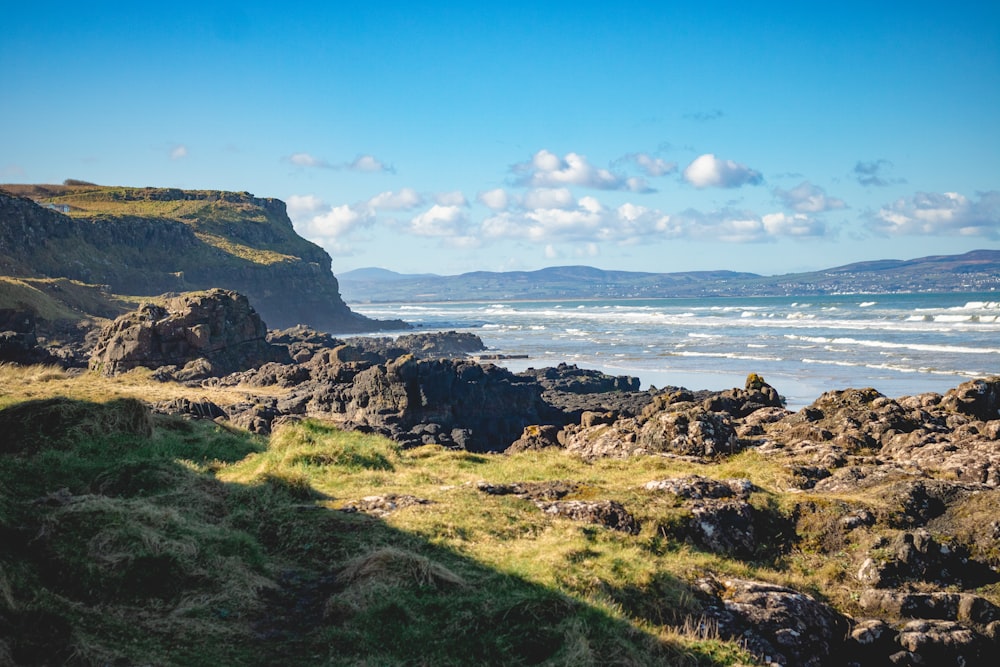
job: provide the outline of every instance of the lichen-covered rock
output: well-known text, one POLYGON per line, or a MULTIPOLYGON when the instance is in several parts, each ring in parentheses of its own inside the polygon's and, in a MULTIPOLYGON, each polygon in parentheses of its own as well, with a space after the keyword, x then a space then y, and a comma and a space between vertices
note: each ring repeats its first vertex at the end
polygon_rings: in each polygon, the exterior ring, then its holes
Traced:
POLYGON ((755 488, 751 481, 744 478, 736 479, 718 480, 696 475, 690 475, 685 477, 651 481, 645 484, 644 488, 649 491, 669 493, 684 499, 714 499, 738 497, 745 500, 755 488))
POLYGON ((943 586, 956 585, 967 588, 980 586, 998 581, 1000 576, 986 564, 978 562, 970 558, 969 550, 962 544, 947 545, 940 542, 923 529, 899 533, 893 538, 882 537, 873 544, 870 553, 875 554, 866 556, 858 569, 857 577, 861 582, 871 586, 885 588, 898 586, 906 582, 926 582, 943 586))
POLYGON ((715 599, 709 606, 708 615, 718 621, 720 634, 740 639, 748 649, 765 663, 790 667, 818 667, 844 664, 846 650, 845 639, 849 626, 848 618, 827 605, 806 594, 784 587, 762 582, 737 579, 720 581, 710 580, 702 582, 699 587, 715 599))
POLYGON ((185 379, 198 379, 209 374, 222 375, 260 365, 269 361, 288 360, 285 349, 270 345, 266 340, 266 327, 245 296, 231 291, 214 289, 207 292, 185 294, 167 300, 164 305, 144 304, 134 311, 118 318, 103 329, 90 361, 90 367, 110 376, 136 368, 183 367, 187 371, 185 379))
POLYGON ((899 633, 898 642, 907 653, 901 657, 893 656, 895 664, 930 665, 944 667, 984 667, 995 664, 995 649, 984 636, 969 628, 956 622, 943 620, 915 620, 905 624, 899 633))
POLYGON ((732 454, 739 451, 739 444, 732 423, 727 415, 707 410, 700 405, 677 409, 667 409, 649 416, 642 426, 638 436, 638 445, 648 452, 666 452, 703 457, 713 457, 732 454))
POLYGON ((985 626, 994 621, 1000 620, 1000 608, 993 604, 983 597, 967 593, 955 593, 940 591, 921 593, 891 589, 870 589, 862 594, 859 600, 859 606, 867 613, 892 618, 928 619, 956 621, 985 626))
POLYGON ((551 502, 543 501, 534 502, 544 513, 602 526, 611 529, 633 534, 638 534, 640 530, 640 525, 632 515, 617 501, 606 500, 598 501, 564 500, 551 502))
POLYGON ((477 490, 490 495, 514 495, 521 498, 538 501, 552 501, 559 500, 570 494, 575 493, 581 488, 580 484, 569 481, 531 482, 517 482, 509 484, 495 484, 480 480, 476 485, 477 490))
POLYGON ((982 421, 988 421, 1000 419, 1000 375, 987 378, 972 380, 961 384, 957 387, 948 391, 941 401, 942 406, 946 409, 970 416, 982 421))
POLYGON ((359 512, 382 518, 400 509, 414 506, 431 504, 432 501, 407 494, 388 494, 367 496, 355 501, 348 502, 340 509, 345 512, 359 512))
POLYGON ((559 427, 554 425, 528 425, 523 431, 521 437, 510 445, 505 451, 509 454, 525 451, 531 451, 561 446, 558 440, 559 427))

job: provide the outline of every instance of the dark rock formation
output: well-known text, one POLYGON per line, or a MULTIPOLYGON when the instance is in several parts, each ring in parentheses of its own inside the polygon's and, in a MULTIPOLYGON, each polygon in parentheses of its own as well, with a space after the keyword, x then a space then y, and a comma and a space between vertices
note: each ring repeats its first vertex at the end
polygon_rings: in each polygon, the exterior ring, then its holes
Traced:
POLYGON ((738 637, 745 642, 747 648, 767 664, 809 667, 844 665, 845 639, 849 625, 848 618, 810 596, 791 589, 767 583, 735 579, 719 581, 709 579, 700 581, 699 588, 711 596, 712 600, 708 615, 718 621, 720 634, 730 637, 738 637))
POLYGON ((367 496, 356 501, 349 501, 340 510, 348 513, 359 512, 381 518, 401 509, 408 507, 431 504, 431 501, 406 494, 386 494, 388 495, 367 496))
POLYGON ((356 337, 348 339, 347 343, 366 352, 373 352, 387 358, 393 358, 407 353, 421 359, 450 358, 461 358, 487 349, 480 337, 472 333, 449 331, 411 334, 405 334, 394 338, 380 337, 356 337))
POLYGON ((599 525, 610 529, 638 535, 641 526, 630 513, 617 501, 608 500, 594 501, 573 500, 549 501, 536 501, 536 505, 546 514, 568 518, 574 520, 599 525))
POLYGON ((951 621, 931 620, 915 620, 905 624, 899 634, 898 641, 904 650, 889 657, 894 665, 931 665, 945 667, 984 667, 995 663, 996 649, 983 635, 965 626, 951 621))
POLYGON ((181 368, 171 374, 178 379, 197 379, 211 375, 220 375, 248 368, 281 358, 285 350, 266 343, 266 327, 245 297, 234 292, 216 289, 202 294, 186 294, 168 300, 164 306, 144 304, 138 310, 120 317, 105 328, 91 358, 90 366, 106 375, 114 375, 139 367, 155 368, 166 367, 181 368))
MULTIPOLYGON (((502 451, 521 436, 526 425, 545 422, 550 409, 541 399, 539 387, 516 377, 507 370, 490 365, 482 366, 474 362, 446 359, 417 359, 408 354, 373 366, 364 352, 353 352, 347 358, 358 358, 362 361, 344 361, 342 357, 328 360, 327 366, 336 382, 321 382, 295 393, 302 397, 304 411, 313 414, 325 414, 354 427, 358 427, 384 434, 408 445, 435 443, 478 451, 502 451)), ((321 363, 320 354, 312 363, 321 363)))
POLYGON ((521 498, 536 501, 553 501, 562 499, 569 495, 577 492, 582 488, 579 483, 568 481, 534 482, 517 482, 509 484, 494 484, 481 480, 476 485, 477 489, 490 495, 514 495, 521 498))
POLYGON ((0 362, 23 364, 54 363, 56 360, 44 349, 38 346, 35 317, 33 312, 27 310, 9 309, 0 309, 0 362))

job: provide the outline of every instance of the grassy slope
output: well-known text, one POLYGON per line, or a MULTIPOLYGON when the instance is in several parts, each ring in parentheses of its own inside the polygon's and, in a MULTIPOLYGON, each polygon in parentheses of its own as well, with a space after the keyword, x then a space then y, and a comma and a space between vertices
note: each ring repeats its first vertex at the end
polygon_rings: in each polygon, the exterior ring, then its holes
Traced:
POLYGON ((91 317, 112 318, 136 307, 136 302, 127 298, 106 293, 96 286, 66 279, 15 278, 0 276, 0 308, 30 310, 37 318, 51 323, 60 322, 74 322, 91 317))
MULTIPOLYGON (((244 388, 195 388, 149 381, 147 372, 134 372, 112 379, 86 374, 74 377, 54 368, 0 366, 0 665, 6 653, 27 663, 201 665, 232 664, 347 665, 448 664, 653 665, 734 665, 754 662, 735 642, 722 641, 701 627, 702 601, 693 581, 706 574, 765 580, 807 592, 848 613, 859 613, 857 598, 864 587, 854 577, 868 537, 847 542, 837 523, 849 510, 890 511, 876 489, 837 496, 794 489, 788 462, 748 451, 707 465, 654 456, 587 462, 558 450, 487 456, 429 446, 404 451, 383 438, 347 432, 316 420, 285 424, 266 439, 211 422, 150 415, 130 398, 152 401, 181 397, 211 400, 223 406, 246 399, 244 388), (720 479, 747 477, 759 488, 749 499, 760 515, 758 552, 745 561, 708 553, 677 538, 677 528, 690 520, 690 510, 671 495, 647 492, 644 482, 694 473, 720 479), (476 487, 480 479, 492 483, 571 481, 580 485, 568 498, 619 500, 642 525, 636 536, 547 515, 526 499, 485 494, 476 487), (379 518, 345 510, 368 497, 394 495, 422 500, 379 518)), ((980 494, 950 511, 942 533, 973 537, 995 516, 995 494, 980 494)), ((1000 603, 1000 583, 975 592, 1000 603)), ((995 542, 982 544, 980 557, 998 560, 995 542)))
MULTIPOLYGON (((204 395, 207 390, 147 384, 140 373, 111 381, 88 375, 72 378, 50 368, 0 369, 0 423, 7 428, 0 468, 0 550, 0 664, 6 651, 32 662, 175 664, 331 664, 735 664, 753 661, 735 645, 689 631, 700 610, 687 578, 705 570, 778 577, 773 566, 729 562, 662 539, 655 524, 673 511, 637 491, 637 482, 686 470, 658 459, 588 464, 559 453, 481 456, 430 446, 404 452, 380 438, 342 432, 316 421, 287 425, 268 440, 206 422, 149 416, 124 396, 204 395), (485 495, 473 486, 478 481, 574 479, 586 484, 576 496, 612 497, 638 510, 645 527, 637 537, 547 516, 525 500, 485 495), (412 494, 432 503, 402 509, 383 519, 337 511, 351 501, 384 493, 412 494)), ((238 400, 238 390, 208 395, 221 404, 238 400)), ((767 473, 755 461, 733 464, 767 473)))

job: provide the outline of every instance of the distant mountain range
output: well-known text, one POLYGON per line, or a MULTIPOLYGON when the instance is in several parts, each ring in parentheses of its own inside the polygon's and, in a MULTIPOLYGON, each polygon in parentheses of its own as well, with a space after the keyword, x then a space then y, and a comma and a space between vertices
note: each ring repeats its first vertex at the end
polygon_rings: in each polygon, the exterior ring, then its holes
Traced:
POLYGON ((474 272, 453 276, 402 274, 379 268, 362 268, 337 275, 344 300, 353 303, 544 299, 700 297, 806 295, 845 293, 941 292, 971 292, 1000 290, 1000 250, 983 249, 957 255, 932 256, 908 260, 879 260, 855 263, 814 272, 770 276, 721 270, 665 273, 607 271, 587 266, 552 267, 530 272, 474 272))

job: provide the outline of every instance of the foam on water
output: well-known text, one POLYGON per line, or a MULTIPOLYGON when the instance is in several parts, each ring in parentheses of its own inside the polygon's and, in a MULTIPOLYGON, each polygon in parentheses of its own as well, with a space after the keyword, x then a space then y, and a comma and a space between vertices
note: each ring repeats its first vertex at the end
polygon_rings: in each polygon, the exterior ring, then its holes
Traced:
MULTIPOLYGON (((1000 373, 1000 304, 995 295, 915 295, 879 295, 877 299, 862 300, 855 296, 810 297, 808 302, 792 298, 659 299, 490 303, 376 304, 355 307, 360 313, 381 319, 399 318, 419 324, 425 331, 441 328, 468 330, 480 335, 491 350, 501 354, 529 355, 528 366, 553 365, 563 361, 591 368, 612 368, 658 386, 685 384, 665 377, 691 377, 708 382, 761 373, 784 394, 788 391, 772 378, 807 391, 836 389, 851 386, 873 386, 888 395, 945 390, 963 378, 1000 373)), ((717 388, 692 384, 690 388, 717 388)))

